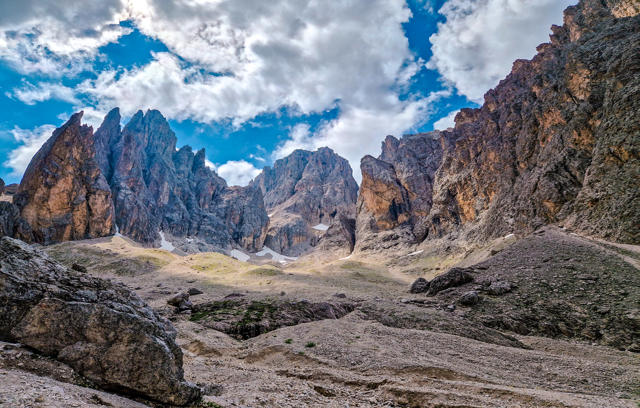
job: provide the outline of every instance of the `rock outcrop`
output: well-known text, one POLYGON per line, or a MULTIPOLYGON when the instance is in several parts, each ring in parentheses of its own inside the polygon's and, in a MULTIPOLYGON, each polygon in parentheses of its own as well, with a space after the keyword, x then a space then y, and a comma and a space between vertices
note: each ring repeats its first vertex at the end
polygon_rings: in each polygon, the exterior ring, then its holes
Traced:
POLYGON ((622 242, 640 243, 640 121, 637 114, 640 109, 640 19, 637 3, 630 0, 605 1, 584 0, 566 10, 564 26, 552 26, 551 42, 538 46, 538 53, 531 61, 517 60, 510 74, 494 89, 486 93, 484 105, 478 109, 463 109, 456 117, 453 130, 384 141, 382 156, 377 160, 367 156, 362 163, 363 180, 358 204, 357 247, 363 250, 381 250, 402 243, 414 243, 443 236, 480 241, 516 232, 528 233, 542 225, 560 223, 581 232, 622 242), (415 144, 414 139, 436 139, 431 150, 413 160, 412 147, 401 153, 399 147, 415 144))
POLYGON ((4 194, 5 188, 5 183, 3 179, 1 177, 0 180, 0 195, 4 194))
POLYGON ((184 405, 199 397, 199 389, 183 380, 182 352, 175 342, 175 331, 169 322, 160 317, 135 294, 122 285, 96 278, 66 268, 21 241, 6 237, 0 240, 0 340, 21 343, 39 352, 60 360, 97 385, 108 390, 139 395, 167 404, 184 405))
POLYGON ((108 178, 114 197, 117 224, 121 233, 143 243, 159 243, 159 231, 165 231, 175 238, 189 238, 173 244, 192 250, 196 240, 199 250, 225 249, 236 245, 248 250, 256 250, 262 247, 268 221, 260 191, 254 188, 228 187, 223 179, 205 165, 205 151, 201 150, 194 154, 189 145, 176 150, 177 138, 164 117, 157 110, 138 111, 124 128, 120 130, 120 116, 117 108, 109 113, 96 133, 96 144, 101 149, 97 159, 108 178))
POLYGON ((427 235, 428 227, 426 220, 432 205, 434 175, 441 163, 443 151, 440 139, 442 134, 435 132, 406 136, 399 140, 391 136, 387 137, 382 145, 382 152, 378 159, 366 155, 361 161, 362 181, 357 206, 358 211, 356 240, 359 249, 365 250, 382 245, 387 248, 395 245, 399 242, 410 242, 421 241, 427 235))
POLYGON ((30 163, 24 175, 17 193, 13 200, 20 210, 22 218, 30 225, 33 234, 29 237, 20 237, 28 240, 46 244, 64 241, 100 237, 112 234, 114 230, 114 211, 110 188, 95 160, 95 153, 92 128, 81 124, 82 111, 73 115, 67 123, 55 130, 52 136, 36 154, 30 163))
MULTIPOLYGON (((314 152, 297 150, 285 158, 276 161, 272 167, 265 167, 264 171, 250 184, 262 191, 266 208, 270 215, 271 221, 265 244, 274 250, 289 255, 298 255, 315 246, 330 226, 335 223, 341 224, 333 230, 338 233, 350 224, 340 220, 355 218, 355 205, 358 187, 354 179, 348 162, 328 148, 321 148, 314 152)), ((343 242, 351 241, 352 231, 346 231, 343 242)))

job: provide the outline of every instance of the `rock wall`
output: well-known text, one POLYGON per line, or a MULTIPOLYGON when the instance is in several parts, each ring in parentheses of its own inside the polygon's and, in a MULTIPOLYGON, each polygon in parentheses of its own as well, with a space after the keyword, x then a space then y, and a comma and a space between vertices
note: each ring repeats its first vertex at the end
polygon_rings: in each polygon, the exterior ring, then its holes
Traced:
POLYGON ((321 148, 314 152, 297 150, 285 158, 276 161, 272 167, 265 167, 263 171, 251 184, 262 191, 266 208, 270 215, 271 222, 265 242, 267 246, 279 252, 289 255, 298 255, 317 245, 325 231, 323 226, 329 227, 335 222, 340 223, 340 215, 354 220, 358 186, 353 178, 351 167, 347 160, 341 157, 328 148, 321 148), (312 228, 321 225, 320 229, 312 228))
MULTIPOLYGON (((531 61, 517 60, 511 73, 494 89, 487 92, 483 106, 478 109, 464 109, 457 115, 455 129, 439 133, 440 152, 437 148, 415 163, 391 153, 395 143, 385 142, 379 162, 369 157, 362 162, 363 181, 358 204, 358 247, 365 250, 387 248, 396 244, 446 236, 474 240, 484 240, 514 232, 527 233, 545 224, 560 223, 582 232, 622 242, 640 243, 640 91, 640 18, 637 2, 585 0, 566 10, 564 26, 552 26, 551 42, 538 46, 538 53, 531 61), (406 182, 407 175, 422 177, 423 184, 415 185, 406 182), (420 196, 424 201, 415 208, 411 200, 412 195, 420 196), (369 239, 373 231, 390 239, 369 239), (425 169, 424 163, 438 164, 434 174, 432 166, 425 169)), ((407 144, 410 137, 399 142, 407 144)))
POLYGON ((52 136, 36 154, 30 163, 24 175, 14 201, 20 210, 21 216, 31 226, 31 236, 25 236, 20 238, 45 244, 63 241, 93 238, 109 235, 114 232, 114 211, 110 188, 95 159, 95 152, 92 129, 81 124, 82 112, 73 115, 67 123, 55 130, 52 136))
POLYGON ((226 182, 205 165, 205 151, 201 150, 194 154, 189 145, 176 150, 177 138, 164 117, 157 110, 138 111, 121 131, 119 110, 115 109, 109 113, 96 133, 96 142, 101 148, 98 158, 103 172, 107 174, 114 196, 117 224, 121 233, 143 243, 158 243, 160 230, 166 232, 177 238, 187 238, 201 242, 200 250, 226 249, 232 246, 239 246, 248 250, 260 249, 264 240, 268 219, 259 189, 227 187, 226 182))

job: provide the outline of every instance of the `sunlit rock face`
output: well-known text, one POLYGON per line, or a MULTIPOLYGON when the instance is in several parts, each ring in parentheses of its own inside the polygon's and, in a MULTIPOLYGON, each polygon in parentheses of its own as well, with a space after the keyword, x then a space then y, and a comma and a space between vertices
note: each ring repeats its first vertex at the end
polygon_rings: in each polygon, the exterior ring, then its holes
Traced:
POLYGON ((333 229, 333 238, 325 243, 330 247, 329 242, 340 242, 350 250, 353 246, 352 231, 346 231, 342 239, 338 240, 336 234, 351 223, 341 221, 341 217, 354 220, 358 187, 353 177, 351 168, 347 160, 338 155, 328 148, 321 148, 313 152, 298 149, 288 156, 275 162, 273 167, 265 167, 264 171, 250 184, 263 192, 266 209, 270 215, 271 221, 265 244, 276 251, 289 255, 298 255, 316 246, 331 226, 335 223, 343 227, 333 229))
POLYGON ((95 159, 95 151, 92 128, 81 124, 82 112, 74 114, 67 123, 55 130, 52 136, 34 156, 25 173, 14 201, 19 209, 22 219, 29 224, 31 231, 21 234, 20 238, 39 243, 48 244, 62 241, 101 237, 112 234, 114 230, 114 209, 110 188, 95 159))
POLYGON ((640 53, 640 8, 635 1, 601 1, 587 0, 565 10, 565 25, 552 27, 551 43, 538 46, 538 53, 531 61, 517 60, 510 74, 494 89, 486 93, 484 106, 478 109, 464 109, 457 115, 455 129, 428 135, 439 140, 424 156, 396 152, 415 138, 425 139, 425 135, 408 136, 401 139, 388 138, 378 159, 367 157, 362 162, 363 181, 358 202, 357 247, 361 249, 380 249, 444 236, 474 240, 483 240, 515 232, 529 232, 542 225, 559 222, 578 231, 623 242, 640 242, 640 130, 640 53))
POLYGON ((3 229, 13 230, 5 234, 26 240, 47 244, 56 242, 112 235, 118 226, 119 232, 143 244, 155 245, 160 242, 159 231, 165 231, 185 250, 226 250, 236 246, 252 251, 262 248, 269 220, 264 207, 261 190, 250 187, 228 187, 225 181, 206 166, 204 149, 194 153, 188 145, 176 151, 176 137, 165 118, 157 111, 137 112, 123 129, 118 108, 110 111, 94 135, 92 128, 81 124, 82 113, 75 114, 65 125, 58 129, 34 157, 27 170, 14 201, 20 210, 20 217, 15 218, 11 206, 3 206, 3 229))

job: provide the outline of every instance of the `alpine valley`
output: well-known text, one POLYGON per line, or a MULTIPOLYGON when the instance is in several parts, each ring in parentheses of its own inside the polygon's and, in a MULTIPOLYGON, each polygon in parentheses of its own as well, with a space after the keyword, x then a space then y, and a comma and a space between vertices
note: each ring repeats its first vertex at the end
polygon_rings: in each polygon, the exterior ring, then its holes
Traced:
POLYGON ((398 137, 386 136, 378 157, 366 156, 361 159, 359 186, 348 161, 329 148, 298 150, 266 167, 246 186, 231 186, 206 163, 205 151, 180 145, 166 118, 157 110, 138 111, 124 124, 118 107, 111 110, 97 129, 83 124, 83 111, 72 115, 35 154, 18 185, 0 186, 0 407, 164 407, 638 407, 640 399, 640 4, 635 0, 582 0, 565 11, 563 26, 553 26, 550 42, 539 45, 534 59, 514 61, 512 72, 485 95, 481 107, 461 109, 452 128, 398 137))

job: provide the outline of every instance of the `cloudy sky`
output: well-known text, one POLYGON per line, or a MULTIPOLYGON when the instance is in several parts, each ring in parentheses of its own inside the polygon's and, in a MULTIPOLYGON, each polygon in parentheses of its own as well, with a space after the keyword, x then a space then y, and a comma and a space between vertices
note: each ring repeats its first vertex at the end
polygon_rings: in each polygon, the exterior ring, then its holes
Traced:
POLYGON ((537 45, 548 40, 550 24, 562 24, 562 10, 575 0, 111 0, 0 0, 0 176, 7 182, 18 182, 29 160, 56 127, 65 122, 74 111, 85 110, 84 121, 97 129, 106 111, 119 105, 125 122, 139 109, 157 108, 168 118, 178 137, 178 146, 206 147, 208 160, 230 184, 246 184, 261 168, 297 148, 315 149, 327 145, 349 160, 358 179, 360 158, 365 154, 378 155, 383 137, 449 127, 458 109, 478 106, 486 92, 508 73, 515 58, 532 58, 537 45))

